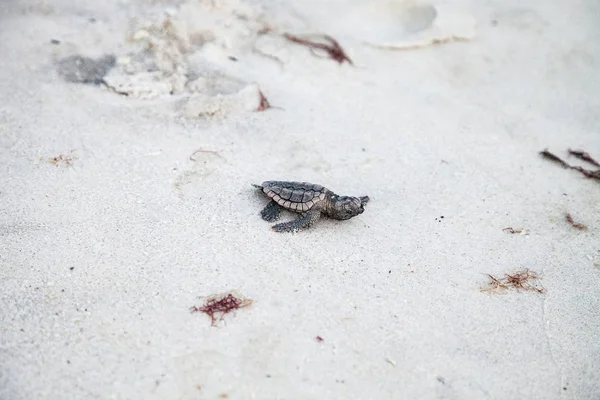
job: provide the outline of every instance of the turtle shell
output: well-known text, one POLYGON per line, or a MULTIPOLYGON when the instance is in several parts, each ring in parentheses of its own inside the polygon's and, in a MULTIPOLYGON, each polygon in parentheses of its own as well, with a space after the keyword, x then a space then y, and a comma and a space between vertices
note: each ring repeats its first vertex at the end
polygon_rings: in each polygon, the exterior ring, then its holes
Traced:
POLYGON ((264 193, 282 207, 289 210, 299 212, 305 212, 310 210, 318 203, 324 200, 330 191, 322 186, 305 182, 266 181, 262 183, 262 189, 264 193))

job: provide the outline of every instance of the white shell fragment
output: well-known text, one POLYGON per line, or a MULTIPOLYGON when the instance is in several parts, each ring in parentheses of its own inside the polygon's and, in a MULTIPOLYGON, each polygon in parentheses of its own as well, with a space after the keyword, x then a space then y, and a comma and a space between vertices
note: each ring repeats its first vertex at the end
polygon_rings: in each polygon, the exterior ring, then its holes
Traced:
POLYGON ((472 40, 475 36, 476 19, 470 15, 439 6, 435 8, 436 15, 430 26, 422 30, 407 34, 399 40, 395 40, 371 44, 379 47, 383 47, 395 49, 406 49, 424 47, 429 45, 461 40, 472 40))
POLYGON ((356 40, 375 47, 393 49, 409 49, 423 47, 434 44, 458 40, 472 40, 475 36, 476 21, 474 17, 466 13, 445 5, 422 4, 406 1, 377 1, 351 7, 340 15, 332 28, 336 31, 352 37, 356 40))

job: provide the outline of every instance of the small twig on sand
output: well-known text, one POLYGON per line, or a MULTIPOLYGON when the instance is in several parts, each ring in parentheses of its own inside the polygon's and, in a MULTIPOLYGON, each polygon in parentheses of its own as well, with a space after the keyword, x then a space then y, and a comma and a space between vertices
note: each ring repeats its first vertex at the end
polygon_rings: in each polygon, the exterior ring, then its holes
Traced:
POLYGON ((566 220, 568 224, 569 224, 574 228, 578 230, 586 230, 589 228, 585 225, 580 223, 575 223, 571 215, 570 214, 566 214, 565 217, 566 220))
POLYGON ((282 36, 290 41, 310 48, 313 54, 315 50, 320 50, 325 51, 330 58, 336 61, 341 64, 345 61, 352 65, 354 65, 343 49, 335 39, 330 36, 326 35, 322 35, 322 38, 326 41, 330 43, 328 44, 320 43, 308 40, 286 33, 282 36))

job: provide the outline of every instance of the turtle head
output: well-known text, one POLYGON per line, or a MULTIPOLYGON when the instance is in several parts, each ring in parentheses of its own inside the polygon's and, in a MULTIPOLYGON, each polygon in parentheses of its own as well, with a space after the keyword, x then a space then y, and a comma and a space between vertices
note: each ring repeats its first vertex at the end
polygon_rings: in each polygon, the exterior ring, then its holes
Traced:
POLYGON ((331 216, 336 219, 341 220, 346 220, 361 214, 364 212, 364 207, 369 200, 368 196, 360 197, 356 197, 340 196, 333 199, 332 205, 331 216))

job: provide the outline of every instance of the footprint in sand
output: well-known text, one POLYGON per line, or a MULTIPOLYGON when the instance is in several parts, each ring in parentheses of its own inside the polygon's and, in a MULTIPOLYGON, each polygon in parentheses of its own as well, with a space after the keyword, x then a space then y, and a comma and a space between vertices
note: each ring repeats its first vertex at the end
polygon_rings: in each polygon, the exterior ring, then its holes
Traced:
POLYGON ((188 158, 192 164, 188 169, 180 173, 175 179, 173 186, 180 197, 191 194, 203 187, 202 182, 216 171, 225 161, 224 157, 222 156, 216 151, 202 149, 198 149, 188 158))
POLYGON ((289 149, 289 167, 291 171, 306 170, 321 172, 328 172, 331 168, 331 164, 316 150, 320 146, 316 143, 307 143, 296 141, 289 149))

